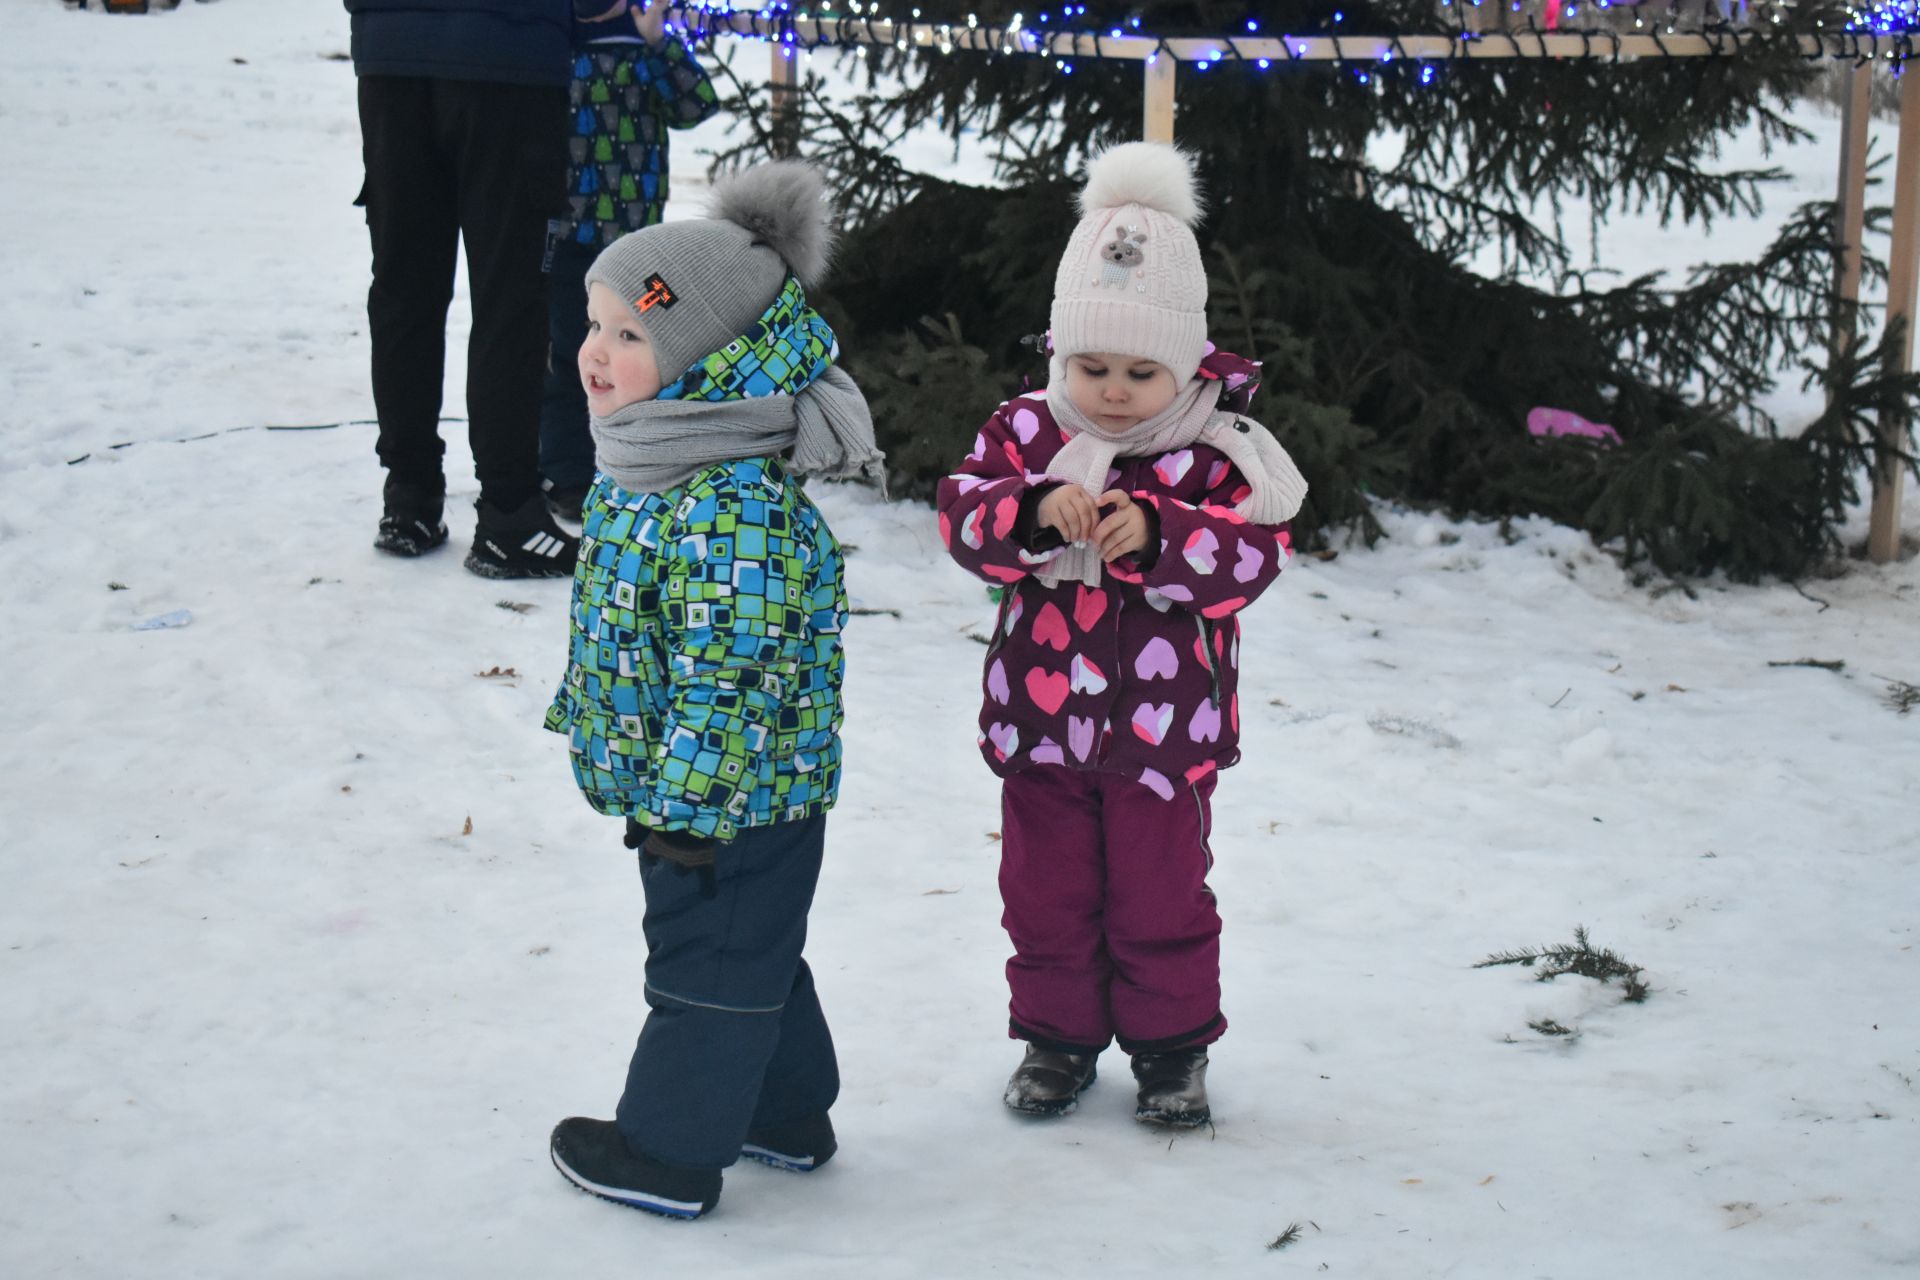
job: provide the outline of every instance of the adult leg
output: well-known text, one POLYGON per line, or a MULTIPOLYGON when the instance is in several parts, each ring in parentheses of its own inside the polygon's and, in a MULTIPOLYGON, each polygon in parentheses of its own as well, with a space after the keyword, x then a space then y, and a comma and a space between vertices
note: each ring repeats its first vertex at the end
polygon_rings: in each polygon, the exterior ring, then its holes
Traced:
POLYGON ((1002 859, 999 879, 1003 902, 1003 924, 1015 949, 1005 968, 1011 992, 1011 1032, 1042 1048, 1077 1054, 1097 1053, 1112 1037, 1107 990, 1112 971, 1102 938, 1104 871, 1100 803, 1093 775, 1054 766, 1039 766, 1011 775, 1003 781, 1002 859))
POLYGON ((470 437, 482 500, 501 511, 512 511, 538 491, 539 422, 547 349, 548 293, 543 264, 548 221, 565 207, 566 91, 562 88, 446 81, 439 86, 449 105, 449 143, 456 156, 459 219, 467 255, 473 319, 469 348, 467 391, 470 437))
POLYGON ((600 249, 598 242, 584 245, 564 239, 554 245, 549 283, 548 362, 540 414, 540 474, 557 492, 574 493, 586 489, 593 481, 594 449, 585 394, 577 364, 578 353, 585 337, 585 276, 600 249))
POLYGON ((1105 935, 1114 970, 1111 992, 1112 1015, 1121 1046, 1130 1053, 1157 1052, 1212 1043, 1227 1027, 1220 1009, 1219 952, 1220 916, 1205 878, 1210 866, 1210 798, 1216 781, 1211 774, 1192 786, 1178 785, 1170 801, 1140 783, 1110 775, 1102 780, 1101 812, 1108 836, 1105 935))
POLYGON ((798 992, 806 924, 822 856, 825 817, 745 830, 718 855, 710 897, 704 895, 700 876, 661 860, 642 859, 646 895, 646 997, 651 1009, 636 1046, 615 1118, 632 1150, 675 1167, 719 1169, 734 1163, 761 1101, 768 1070, 778 1059, 781 1073, 775 1090, 781 1105, 826 1110, 838 1089, 830 1042, 809 984, 793 1014, 793 1045, 784 1052, 789 1003, 798 992))
POLYGON ((433 108, 435 81, 422 77, 364 76, 357 83, 366 181, 362 193, 372 246, 372 282, 368 296, 372 389, 379 424, 377 452, 388 473, 388 499, 421 504, 436 521, 444 488, 442 461, 444 447, 438 432, 444 372, 446 312, 452 295, 458 240, 458 208, 454 173, 436 142, 433 108))

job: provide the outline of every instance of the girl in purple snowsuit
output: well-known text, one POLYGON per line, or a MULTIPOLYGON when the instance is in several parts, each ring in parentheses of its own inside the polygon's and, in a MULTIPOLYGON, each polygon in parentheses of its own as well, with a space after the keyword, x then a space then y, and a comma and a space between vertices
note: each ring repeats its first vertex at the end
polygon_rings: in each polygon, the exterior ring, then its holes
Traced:
POLYGON ((1187 160, 1167 144, 1126 143, 1092 162, 1080 220, 1059 266, 1052 309, 1050 385, 999 406, 959 469, 939 486, 941 539, 963 568, 1006 589, 986 662, 980 745, 989 766, 1003 779, 1002 920, 1010 936, 1011 1035, 1028 1043, 1004 1100, 1029 1115, 1063 1115, 1095 1076, 1095 1058, 1114 1038, 1131 1057, 1142 1122, 1185 1127, 1207 1123, 1206 1048, 1225 1031, 1219 988, 1219 914, 1205 881, 1214 773, 1238 760, 1238 613, 1273 581, 1291 554, 1288 528, 1307 487, 1272 434, 1243 414, 1258 366, 1214 350, 1205 335, 1206 278, 1191 228, 1200 211, 1187 160))

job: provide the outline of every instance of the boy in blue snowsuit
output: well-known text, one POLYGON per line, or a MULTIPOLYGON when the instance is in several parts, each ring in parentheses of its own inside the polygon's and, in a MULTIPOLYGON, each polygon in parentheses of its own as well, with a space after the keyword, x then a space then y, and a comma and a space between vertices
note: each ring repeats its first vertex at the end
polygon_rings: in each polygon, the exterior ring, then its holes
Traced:
POLYGON ((714 186, 713 217, 655 225, 621 238, 587 272, 587 334, 577 360, 591 415, 599 474, 587 498, 572 599, 570 660, 545 724, 568 737, 576 782, 596 811, 625 818, 628 848, 638 848, 645 898, 647 1016, 613 1121, 571 1117, 554 1129, 550 1154, 561 1175, 592 1194, 659 1214, 698 1218, 717 1203, 724 1169, 743 1155, 802 1172, 820 1167, 837 1149, 828 1113, 839 1085, 832 1039, 801 952, 840 769, 841 632, 847 610, 839 545, 797 477, 866 472, 880 461, 864 397, 837 364, 838 342, 805 295, 827 262, 827 210, 819 177, 803 163, 758 165, 714 186))

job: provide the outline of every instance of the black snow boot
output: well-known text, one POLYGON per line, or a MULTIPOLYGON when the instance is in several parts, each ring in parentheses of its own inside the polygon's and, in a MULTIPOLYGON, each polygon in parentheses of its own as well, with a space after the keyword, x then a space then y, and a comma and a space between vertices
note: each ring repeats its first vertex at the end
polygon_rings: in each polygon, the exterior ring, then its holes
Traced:
POLYGON ((1204 1047, 1156 1054, 1144 1053, 1132 1057, 1132 1071, 1139 1085, 1135 1118, 1142 1123, 1173 1128, 1192 1128, 1210 1123, 1211 1117, 1205 1082, 1209 1057, 1204 1047))
POLYGON ((1029 1044, 1021 1063, 1009 1080, 1003 1098, 1008 1107, 1024 1114, 1036 1116, 1054 1116, 1066 1114, 1075 1108, 1079 1094, 1093 1083, 1096 1077, 1096 1054, 1075 1055, 1029 1044))
POLYGON ((741 1150, 742 1155, 777 1168, 798 1172, 811 1172, 827 1162, 837 1150, 837 1143, 832 1125, 826 1113, 822 1112, 791 1121, 757 1126, 750 1129, 741 1150))
POLYGON ((402 557, 417 557, 447 542, 448 532, 441 518, 444 496, 438 489, 432 491, 394 481, 390 476, 384 487, 383 512, 374 546, 379 550, 402 557))
POLYGON ((465 561, 466 568, 482 577, 516 579, 572 576, 579 540, 558 527, 547 510, 544 497, 537 492, 514 509, 503 512, 482 498, 477 504, 477 525, 473 546, 465 561))
POLYGON ((682 1168, 667 1165, 631 1151, 614 1122, 572 1116, 558 1124, 550 1140, 550 1158, 561 1175, 576 1186, 603 1199, 669 1217, 685 1219, 698 1218, 716 1207, 723 1179, 719 1170, 682 1168))

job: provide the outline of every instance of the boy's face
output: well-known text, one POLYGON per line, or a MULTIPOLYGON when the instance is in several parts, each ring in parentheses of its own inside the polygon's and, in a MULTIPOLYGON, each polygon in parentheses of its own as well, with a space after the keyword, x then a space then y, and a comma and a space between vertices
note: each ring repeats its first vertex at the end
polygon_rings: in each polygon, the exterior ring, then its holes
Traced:
POLYGON ((1077 353, 1066 361, 1068 399, 1083 414, 1109 433, 1123 433, 1164 411, 1176 397, 1179 390, 1171 370, 1160 362, 1113 353, 1077 353))
POLYGON ((644 330, 630 309, 606 285, 595 283, 589 287, 587 303, 588 331, 578 354, 578 365, 590 412, 603 418, 630 404, 654 398, 663 387, 654 353, 644 330))

